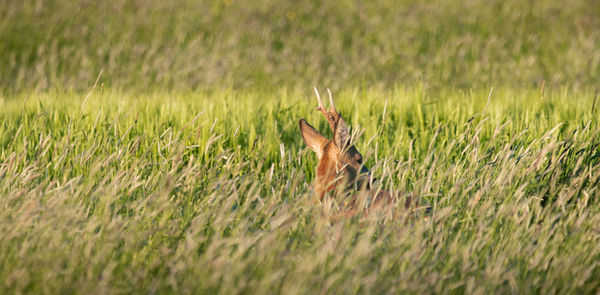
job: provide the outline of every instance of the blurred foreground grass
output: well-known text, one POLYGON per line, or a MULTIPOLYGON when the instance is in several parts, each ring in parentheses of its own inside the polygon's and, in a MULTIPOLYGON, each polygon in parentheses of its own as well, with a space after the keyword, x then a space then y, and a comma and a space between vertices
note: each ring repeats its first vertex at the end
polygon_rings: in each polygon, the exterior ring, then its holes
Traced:
POLYGON ((303 146, 296 122, 303 117, 324 132, 329 128, 314 108, 313 93, 287 90, 271 93, 226 90, 214 92, 132 94, 96 89, 89 96, 63 92, 32 93, 0 98, 0 221, 0 290, 4 293, 287 293, 396 293, 402 291, 418 293, 592 293, 599 291, 600 263, 600 193, 600 133, 593 93, 565 91, 545 92, 496 88, 487 104, 489 90, 447 91, 434 95, 419 87, 388 91, 357 89, 335 90, 336 103, 352 127, 366 130, 356 145, 384 186, 412 192, 434 209, 431 218, 415 217, 398 208, 399 220, 378 216, 329 222, 327 210, 337 210, 332 204, 313 204, 309 182, 314 178, 315 156, 303 146))

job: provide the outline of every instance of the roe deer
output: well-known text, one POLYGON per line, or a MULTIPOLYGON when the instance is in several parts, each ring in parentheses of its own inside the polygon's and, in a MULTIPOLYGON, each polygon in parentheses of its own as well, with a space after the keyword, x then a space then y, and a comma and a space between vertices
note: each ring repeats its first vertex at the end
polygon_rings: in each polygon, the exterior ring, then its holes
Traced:
MULTIPOLYGON (((315 193, 322 202, 327 192, 335 191, 348 192, 353 187, 359 188, 360 193, 366 194, 366 202, 360 203, 356 195, 350 202, 350 207, 348 213, 352 215, 361 211, 367 212, 373 209, 393 206, 398 199, 397 193, 393 193, 383 190, 371 190, 370 184, 370 170, 362 164, 362 156, 351 142, 348 127, 340 112, 336 110, 331 93, 328 89, 331 108, 327 111, 324 107, 317 89, 315 88, 318 104, 315 110, 320 111, 325 117, 333 132, 333 139, 327 139, 303 119, 299 120, 299 127, 305 144, 316 153, 319 159, 314 186, 315 193)), ((405 206, 409 206, 410 198, 406 198, 405 206)))

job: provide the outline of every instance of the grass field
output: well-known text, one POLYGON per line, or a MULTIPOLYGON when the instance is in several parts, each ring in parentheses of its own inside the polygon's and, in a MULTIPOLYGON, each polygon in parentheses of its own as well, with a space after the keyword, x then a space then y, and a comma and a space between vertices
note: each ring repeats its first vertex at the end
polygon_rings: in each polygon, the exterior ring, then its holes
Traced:
POLYGON ((363 85, 381 87, 415 83, 437 88, 458 87, 462 88, 500 86, 538 87, 543 81, 554 87, 598 87, 600 76, 600 51, 598 47, 600 20, 600 5, 599 1, 577 0, 566 2, 553 0, 521 1, 517 0, 469 1, 437 0, 427 2, 410 0, 385 0, 369 3, 354 0, 328 1, 265 1, 127 0, 93 1, 50 0, 2 1, 0 8, 0 85, 10 90, 66 88, 87 91, 103 70, 102 80, 107 86, 131 89, 213 89, 220 86, 237 88, 297 86, 308 89, 316 85, 354 87, 363 85))
POLYGON ((488 294, 492 293, 591 294, 600 293, 600 100, 597 89, 600 70, 600 4, 596 1, 575 1, 565 4, 554 1, 437 1, 425 3, 411 1, 339 2, 224 1, 0 1, 0 294, 178 294, 451 293, 488 294), (394 207, 398 218, 375 214, 338 220, 328 218, 338 210, 335 202, 316 203, 311 186, 318 159, 304 144, 297 125, 302 117, 329 137, 329 126, 315 108, 314 86, 331 87, 337 106, 352 129, 364 131, 355 143, 382 188, 413 193, 419 203, 431 206, 430 216, 394 207))
POLYGON ((229 90, 216 93, 162 94, 143 96, 94 91, 89 96, 60 93, 36 94, 5 100, 1 117, 0 226, 0 277, 5 291, 35 293, 255 292, 310 293, 316 290, 335 292, 487 292, 585 293, 597 291, 600 268, 600 208, 598 200, 600 176, 599 127, 592 110, 593 94, 562 92, 546 93, 495 89, 488 104, 488 91, 451 92, 432 98, 420 89, 398 89, 388 92, 353 90, 336 92, 337 104, 352 126, 366 130, 357 145, 384 186, 413 192, 434 209, 430 220, 405 214, 395 221, 376 216, 329 222, 322 204, 313 204, 309 182, 314 176, 316 157, 302 144, 296 121, 303 117, 326 131, 326 122, 312 108, 316 103, 310 92, 281 91, 265 99, 262 93, 245 93, 229 90))

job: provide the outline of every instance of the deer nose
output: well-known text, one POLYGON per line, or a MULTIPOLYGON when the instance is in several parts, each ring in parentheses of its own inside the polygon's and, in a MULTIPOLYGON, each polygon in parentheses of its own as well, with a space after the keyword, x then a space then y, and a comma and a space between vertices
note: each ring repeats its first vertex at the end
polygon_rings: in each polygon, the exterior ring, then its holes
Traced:
POLYGON ((357 185, 356 189, 359 189, 363 187, 364 186, 368 189, 370 189, 370 182, 371 174, 369 169, 364 166, 361 167, 360 175, 356 184, 357 185))
POLYGON ((370 170, 364 166, 362 166, 361 171, 360 173, 363 174, 369 174, 370 176, 370 170))

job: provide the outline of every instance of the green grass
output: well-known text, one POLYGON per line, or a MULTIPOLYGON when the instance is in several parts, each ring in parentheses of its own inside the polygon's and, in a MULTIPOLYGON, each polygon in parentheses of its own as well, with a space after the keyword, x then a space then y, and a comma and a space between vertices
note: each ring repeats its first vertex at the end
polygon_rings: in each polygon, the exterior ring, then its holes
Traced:
POLYGON ((593 294, 600 292, 600 137, 598 85, 600 79, 600 1, 505 0, 479 1, 273 1, 118 0, 100 1, 40 0, 0 0, 0 294, 242 293, 255 294, 376 293, 488 293, 593 294), (328 218, 338 210, 334 202, 315 203, 311 183, 315 177, 317 157, 303 145, 297 122, 302 117, 330 137, 327 122, 317 112, 312 86, 330 87, 345 119, 353 129, 365 131, 355 144, 383 188, 413 193, 419 202, 433 208, 430 217, 395 208, 396 219, 376 215, 333 221, 328 218))
POLYGON ((352 127, 365 129, 356 145, 386 187, 413 192, 421 202, 431 204, 433 213, 429 219, 400 212, 398 219, 390 220, 383 216, 359 217, 331 222, 326 217, 330 205, 313 204, 311 186, 317 162, 313 153, 303 146, 297 123, 303 117, 324 132, 328 129, 326 121, 312 109, 316 103, 310 89, 257 92, 228 89, 202 92, 156 92, 143 96, 115 90, 92 90, 89 95, 63 92, 24 93, 0 98, 4 110, 0 114, 0 285, 1 293, 317 293, 393 293, 403 291, 414 293, 594 293, 600 289, 600 192, 600 133, 593 93, 566 90, 546 91, 542 99, 540 90, 494 89, 488 104, 489 89, 430 93, 423 86, 386 91, 357 88, 334 90, 337 106, 352 127))
POLYGON ((577 0, 567 2, 550 0, 532 1, 509 0, 475 1, 437 0, 433 1, 389 0, 370 2, 350 0, 335 1, 198 1, 194 0, 80 1, 63 0, 41 1, 3 1, 0 7, 0 84, 6 91, 61 89, 87 90, 96 80, 101 72, 100 82, 113 88, 186 90, 233 86, 237 88, 295 86, 310 88, 314 85, 350 88, 363 85, 374 87, 421 84, 438 88, 454 87, 464 89, 494 86, 515 86, 536 87, 545 81, 549 87, 598 87, 600 68, 600 5, 599 1, 577 0))

